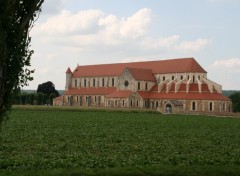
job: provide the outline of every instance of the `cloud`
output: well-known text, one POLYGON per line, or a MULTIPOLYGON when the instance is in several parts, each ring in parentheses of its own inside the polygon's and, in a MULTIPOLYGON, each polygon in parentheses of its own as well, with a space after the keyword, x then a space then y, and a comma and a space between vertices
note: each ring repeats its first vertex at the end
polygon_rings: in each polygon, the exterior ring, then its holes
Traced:
POLYGON ((171 36, 164 37, 160 36, 154 37, 150 35, 149 29, 153 22, 153 14, 151 10, 152 9, 144 8, 138 11, 131 16, 127 17, 118 17, 112 14, 107 14, 100 10, 86 10, 75 13, 66 10, 62 10, 59 14, 49 18, 43 23, 38 24, 33 30, 33 35, 40 38, 39 39, 44 43, 67 47, 75 47, 84 50, 94 49, 103 50, 114 48, 117 50, 126 49, 136 49, 148 51, 155 50, 162 50, 167 49, 180 52, 197 51, 202 49, 211 42, 210 40, 201 38, 194 41, 180 41, 180 36, 176 34, 171 36))
POLYGON ((103 16, 103 12, 99 10, 91 10, 81 11, 75 14, 71 13, 71 12, 66 10, 62 10, 61 13, 55 16, 49 18, 46 22, 42 24, 38 24, 38 25, 34 31, 35 34, 43 35, 54 35, 52 36, 68 35, 66 36, 73 35, 88 34, 95 33, 98 29, 98 21, 101 16, 103 16))
POLYGON ((229 59, 223 60, 218 60, 213 63, 210 67, 212 69, 222 69, 226 71, 228 70, 229 71, 240 72, 240 58, 233 58, 229 59))
POLYGON ((180 37, 179 35, 173 35, 173 36, 162 38, 164 37, 158 38, 148 37, 144 38, 140 44, 143 48, 144 49, 154 49, 165 48, 169 48, 176 44, 177 40, 178 41, 180 37))
POLYGON ((123 62, 140 61, 148 59, 154 60, 161 58, 171 58, 188 55, 203 49, 212 42, 210 39, 202 38, 198 38, 192 41, 185 41, 179 34, 175 34, 168 36, 162 36, 160 30, 158 34, 153 34, 151 30, 155 23, 152 10, 147 8, 140 9, 131 15, 124 17, 120 17, 113 14, 108 14, 102 10, 94 9, 80 11, 76 13, 60 8, 54 11, 55 15, 46 15, 43 20, 39 20, 31 32, 32 40, 32 46, 35 51, 32 68, 37 70, 34 75, 36 82, 40 83, 46 79, 53 80, 57 87, 64 87, 65 70, 67 66, 75 67, 77 63, 82 64, 93 64, 115 62, 123 62), (58 70, 63 70, 62 74, 54 72, 58 70))
POLYGON ((201 50, 207 45, 211 43, 212 42, 208 39, 200 39, 202 38, 198 39, 194 41, 186 41, 182 42, 178 45, 175 48, 180 51, 197 51, 201 50))

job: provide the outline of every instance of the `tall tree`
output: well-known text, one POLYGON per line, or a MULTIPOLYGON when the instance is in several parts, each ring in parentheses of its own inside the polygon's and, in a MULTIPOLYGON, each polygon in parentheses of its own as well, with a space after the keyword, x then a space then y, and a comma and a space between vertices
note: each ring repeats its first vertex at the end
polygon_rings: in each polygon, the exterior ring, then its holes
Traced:
POLYGON ((58 91, 55 90, 55 85, 50 81, 43 83, 38 85, 37 91, 38 92, 36 93, 41 92, 45 94, 49 97, 50 94, 53 93, 58 97, 59 95, 58 91))
POLYGON ((233 112, 240 112, 240 92, 236 92, 230 96, 231 101, 232 99, 233 112))
POLYGON ((34 71, 27 68, 30 66, 30 59, 33 53, 33 51, 29 49, 31 39, 29 36, 29 32, 33 25, 34 21, 41 10, 41 6, 44 0, 0 0, 0 64, 0 124, 5 117, 7 112, 11 107, 11 101, 10 99, 14 89, 20 86, 27 85, 27 80, 32 80, 31 74, 34 71))

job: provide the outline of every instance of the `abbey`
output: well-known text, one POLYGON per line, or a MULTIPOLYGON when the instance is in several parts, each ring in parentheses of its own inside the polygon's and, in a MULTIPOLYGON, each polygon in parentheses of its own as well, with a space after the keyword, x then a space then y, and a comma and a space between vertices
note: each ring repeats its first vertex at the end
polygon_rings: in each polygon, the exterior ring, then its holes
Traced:
POLYGON ((66 83, 64 95, 54 100, 55 105, 73 106, 94 107, 123 108, 132 108, 155 109, 163 113, 200 112, 211 112, 222 113, 231 112, 232 104, 230 99, 222 94, 222 86, 212 81, 207 78, 207 72, 198 64, 194 58, 183 58, 179 59, 139 62, 123 63, 97 65, 77 66, 72 72, 69 67, 66 72, 66 83))

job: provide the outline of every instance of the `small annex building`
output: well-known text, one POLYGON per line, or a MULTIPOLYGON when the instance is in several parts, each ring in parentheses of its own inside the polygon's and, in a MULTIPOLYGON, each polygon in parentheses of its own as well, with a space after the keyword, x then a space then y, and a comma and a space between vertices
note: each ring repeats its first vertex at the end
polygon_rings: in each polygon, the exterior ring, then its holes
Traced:
POLYGON ((130 108, 155 109, 163 113, 200 112, 205 112, 226 113, 232 111, 232 103, 230 99, 222 94, 222 86, 212 81, 207 78, 207 73, 197 62, 194 58, 182 58, 178 59, 151 61, 109 64, 78 66, 72 71, 69 67, 66 72, 66 83, 64 95, 60 98, 54 99, 54 105, 72 106, 93 107, 124 108, 130 108))

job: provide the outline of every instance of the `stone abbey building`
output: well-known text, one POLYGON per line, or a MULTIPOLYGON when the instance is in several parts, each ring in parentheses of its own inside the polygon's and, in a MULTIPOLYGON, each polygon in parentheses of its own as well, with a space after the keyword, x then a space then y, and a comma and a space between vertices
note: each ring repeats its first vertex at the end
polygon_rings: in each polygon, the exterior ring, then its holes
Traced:
POLYGON ((108 64, 97 65, 77 66, 72 72, 69 67, 66 72, 66 85, 64 95, 53 100, 55 105, 93 107, 124 108, 130 108, 155 109, 161 112, 170 113, 193 112, 191 113, 203 112, 224 113, 231 112, 232 104, 230 99, 222 94, 222 86, 212 81, 207 78, 207 72, 198 64, 194 58, 183 58, 179 59, 153 61, 139 62, 108 64))

